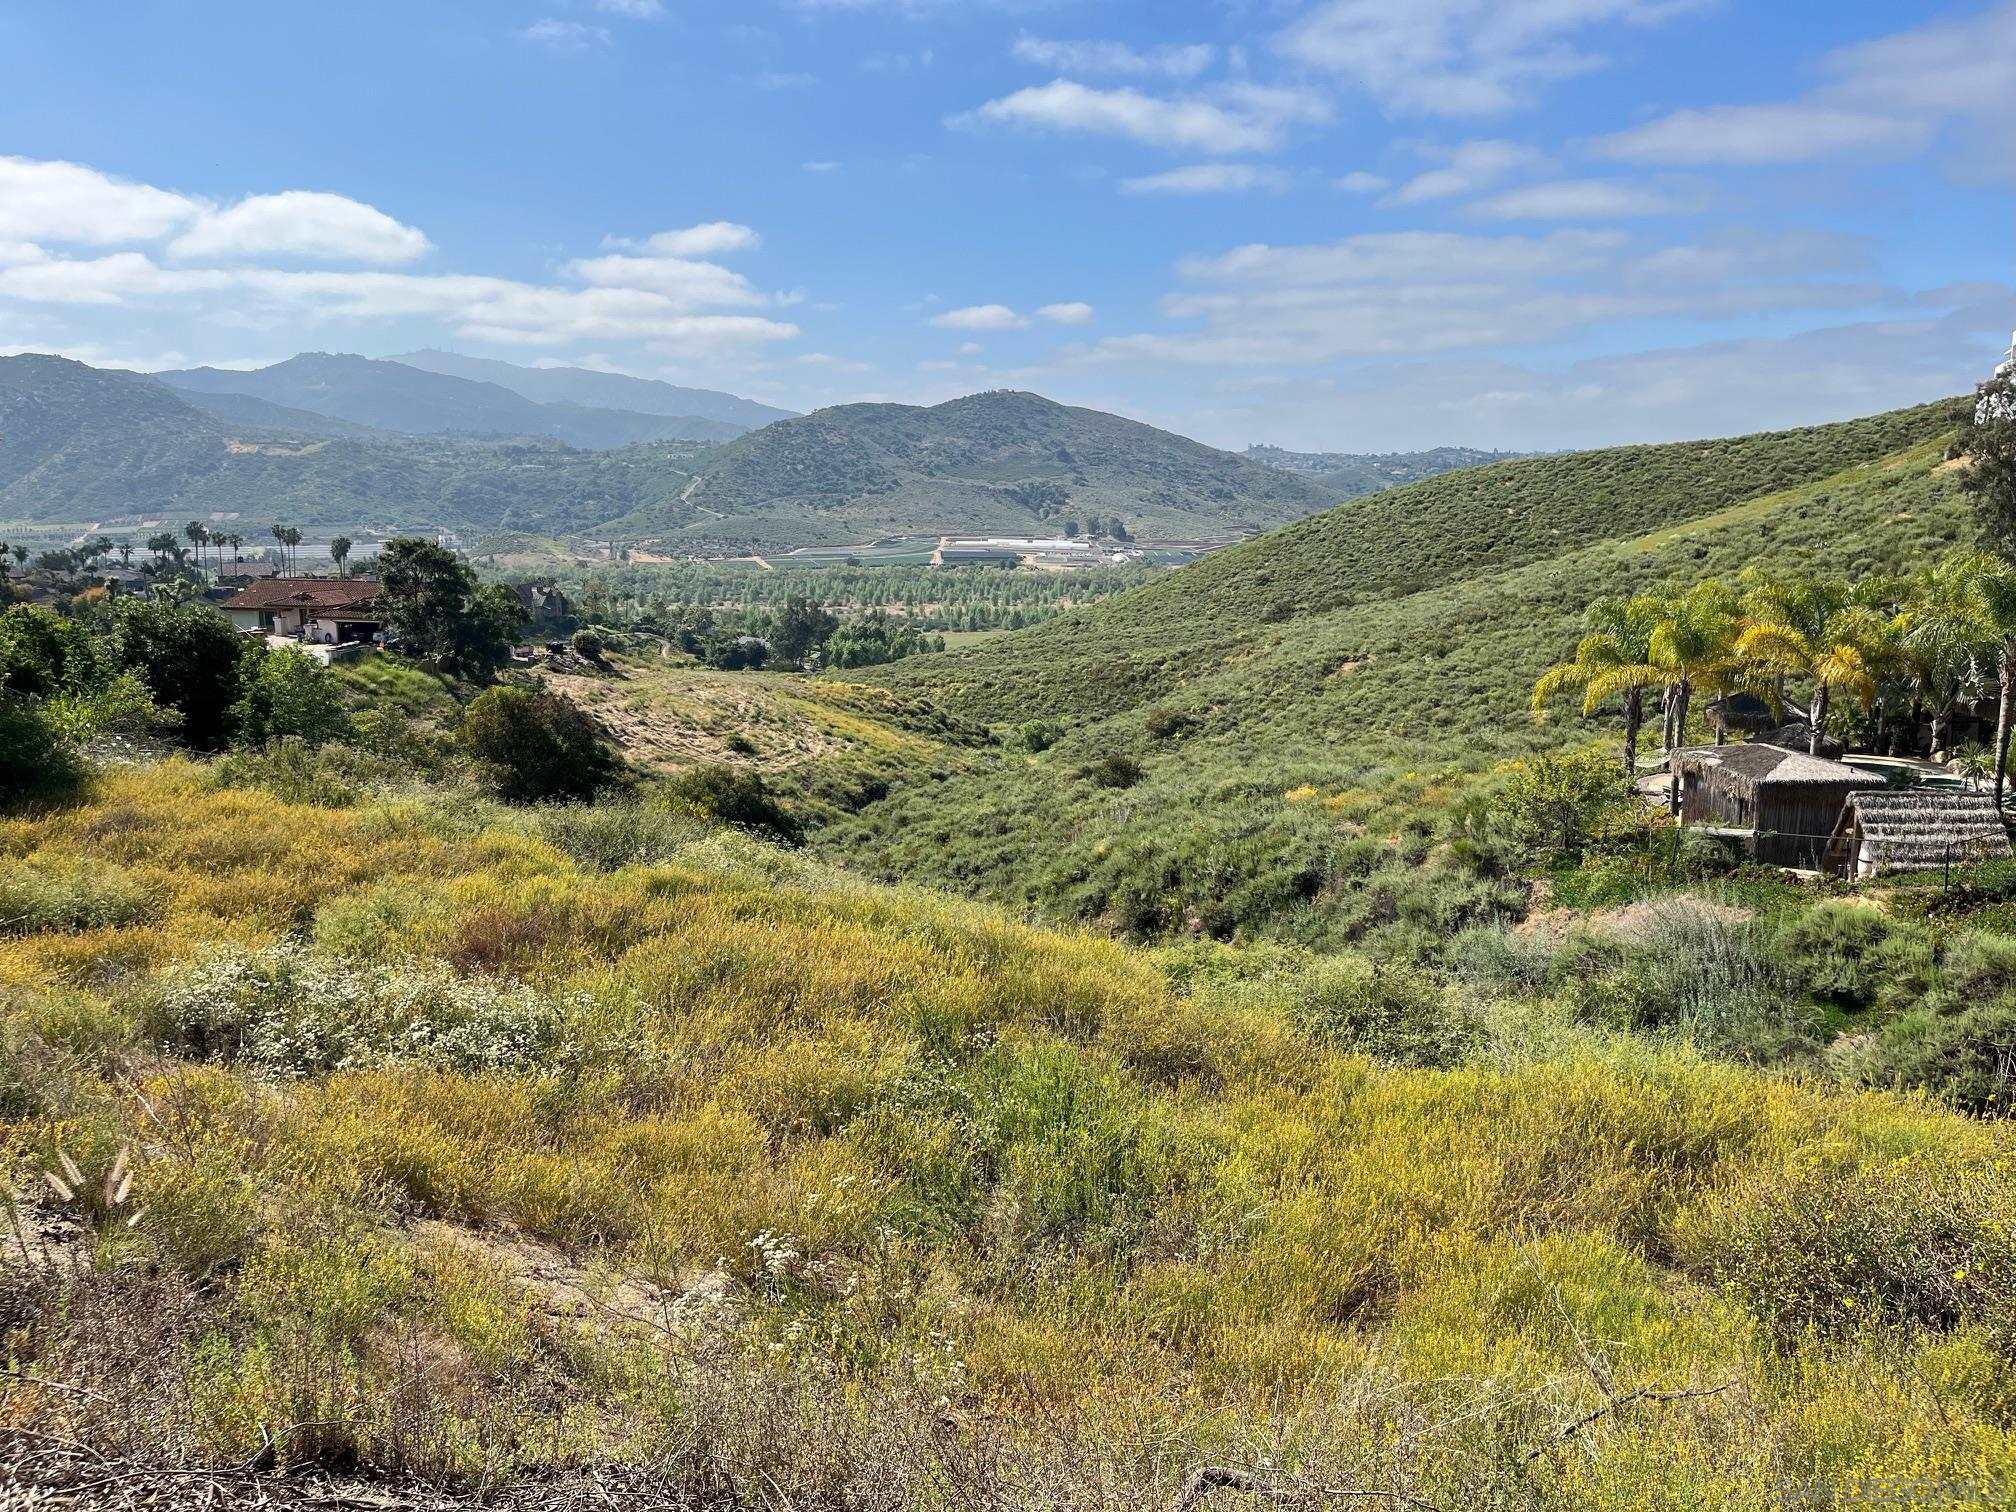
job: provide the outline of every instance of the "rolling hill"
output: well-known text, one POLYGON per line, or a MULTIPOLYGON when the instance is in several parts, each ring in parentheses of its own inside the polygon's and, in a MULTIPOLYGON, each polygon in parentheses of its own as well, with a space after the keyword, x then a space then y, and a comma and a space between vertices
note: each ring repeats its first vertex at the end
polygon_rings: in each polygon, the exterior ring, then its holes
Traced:
POLYGON ((848 404, 777 422, 721 447, 708 460, 683 512, 647 512, 621 522, 642 534, 674 540, 718 537, 765 545, 809 540, 837 544, 887 534, 952 529, 1019 533, 1058 531, 1067 520, 1119 519, 1134 536, 1223 537, 1250 532, 1309 514, 1338 496, 1313 482, 1114 415, 1065 406, 1029 393, 996 390, 927 408, 890 404, 848 404))
POLYGON ((154 376, 172 388, 212 395, 245 395, 276 405, 388 431, 418 435, 446 434, 485 437, 547 437, 584 449, 603 449, 659 440, 722 442, 742 433, 747 426, 693 416, 667 416, 569 403, 539 403, 501 385, 348 354, 306 353, 262 369, 245 371, 204 368, 164 372, 154 376))
POLYGON ((1628 448, 1499 464, 1378 494, 1211 556, 1142 588, 963 651, 919 658, 858 675, 999 727, 1054 720, 1059 738, 1038 756, 1007 755, 986 770, 898 792, 822 841, 868 868, 1151 935, 1265 914, 1315 927, 1364 928, 1386 857, 1406 852, 1405 819, 1431 793, 1521 751, 1595 738, 1611 725, 1567 718, 1536 728, 1526 698, 1538 672, 1571 649, 1590 599, 1778 559, 1861 573, 1906 569, 1974 533, 1974 523, 1943 454, 1957 414, 1950 402, 1832 426, 1709 442, 1628 448), (1123 792, 1103 791, 1088 775, 1109 754, 1139 762, 1143 776, 1123 792), (1394 847, 1340 860, 1366 834, 1394 847))
POLYGON ((530 368, 506 362, 431 349, 397 355, 389 360, 434 373, 493 384, 543 404, 568 404, 670 417, 692 417, 729 423, 741 430, 754 429, 779 419, 790 418, 796 413, 724 392, 679 386, 657 380, 575 367, 530 368))
POLYGON ((425 528, 652 539, 695 553, 852 542, 894 532, 1061 530, 1068 520, 1122 520, 1135 534, 1223 537, 1306 514, 1334 498, 1312 482, 1117 417, 1063 407, 1029 394, 983 394, 934 408, 851 406, 778 422, 715 449, 673 440, 581 451, 549 439, 397 434, 356 416, 384 417, 388 382, 410 386, 418 424, 475 424, 498 405, 555 413, 496 387, 358 359, 298 359, 251 376, 269 385, 270 398, 211 385, 244 382, 246 374, 176 374, 191 390, 47 356, 0 357, 0 520, 112 524, 163 513, 241 512, 253 523, 281 520, 312 527, 425 528), (349 412, 342 420, 304 412, 306 403, 349 412))
POLYGON ((664 443, 584 453, 553 442, 493 443, 361 431, 338 436, 275 428, 267 422, 285 413, 265 401, 229 402, 258 423, 207 412, 164 385, 137 374, 100 370, 50 355, 0 358, 0 519, 24 522, 129 524, 143 517, 237 512, 251 525, 283 520, 306 526, 480 530, 520 527, 557 535, 592 528, 611 515, 677 495, 690 479, 691 444, 664 443))

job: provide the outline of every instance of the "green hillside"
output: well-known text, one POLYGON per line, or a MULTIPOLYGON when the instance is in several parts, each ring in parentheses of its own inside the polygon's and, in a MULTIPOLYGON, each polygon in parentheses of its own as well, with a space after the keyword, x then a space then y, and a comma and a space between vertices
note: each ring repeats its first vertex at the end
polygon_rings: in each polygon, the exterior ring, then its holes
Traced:
POLYGON ((1283 523, 1335 501, 1336 495, 1312 482, 1120 417, 1056 404, 1037 395, 1004 391, 974 395, 926 409, 892 404, 845 405, 774 423, 718 449, 682 508, 637 514, 622 524, 673 541, 718 540, 754 546, 809 541, 839 544, 889 534, 955 529, 1020 533, 1061 531, 1066 521, 1119 520, 1135 536, 1221 537, 1283 523))
POLYGON ((821 842, 886 876, 938 883, 1141 934, 1252 927, 1345 935, 1393 926, 1432 936, 1499 909, 1489 884, 1432 866, 1430 840, 1460 787, 1507 754, 1610 734, 1610 724, 1565 718, 1537 728, 1526 711, 1533 679, 1574 645, 1583 608, 1592 598, 1777 560, 1865 573, 1912 567, 1973 532, 1972 518, 1943 457, 1953 406, 1937 405, 1838 426, 1680 447, 1636 448, 1507 464, 1382 494, 1219 554, 1138 590, 962 652, 917 658, 862 675, 1007 729, 1028 720, 1055 720, 1061 738, 1038 755, 1007 754, 990 770, 894 794, 821 842), (1114 754, 1139 763, 1143 775, 1123 791, 1100 786, 1095 763, 1114 754))

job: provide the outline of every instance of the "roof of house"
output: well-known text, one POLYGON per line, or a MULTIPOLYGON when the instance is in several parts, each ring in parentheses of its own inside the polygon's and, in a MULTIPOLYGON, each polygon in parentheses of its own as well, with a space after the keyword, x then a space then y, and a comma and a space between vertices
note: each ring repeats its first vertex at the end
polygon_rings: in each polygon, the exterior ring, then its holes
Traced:
POLYGON ((1888 789, 1849 795, 1841 824, 1842 831, 1857 830, 1873 861, 1892 870, 1909 870, 2011 857, 2012 851, 2007 830, 1990 794, 1959 791, 1914 789, 1888 789))
POLYGON ((375 605, 378 592, 377 580, 366 578, 321 578, 290 577, 270 579, 250 585, 221 604, 226 611, 278 611, 294 609, 311 609, 321 611, 364 610, 375 605))
POLYGON ((1677 752, 1680 759, 1708 769, 1719 769, 1751 784, 1825 785, 1858 784, 1869 786, 1883 786, 1883 779, 1863 770, 1777 745, 1754 741, 1745 743, 1691 748, 1677 752))

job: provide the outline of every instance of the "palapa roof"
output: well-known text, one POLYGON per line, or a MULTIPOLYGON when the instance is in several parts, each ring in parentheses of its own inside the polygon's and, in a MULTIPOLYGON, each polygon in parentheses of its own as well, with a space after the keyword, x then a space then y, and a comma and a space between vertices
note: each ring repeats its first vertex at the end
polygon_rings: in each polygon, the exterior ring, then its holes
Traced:
POLYGON ((1990 794, 1959 791, 1918 789, 1888 789, 1849 795, 1840 828, 1844 834, 1858 833, 1872 861, 1886 870, 1913 870, 2011 857, 2012 850, 2006 826, 1990 794))
POLYGON ((305 609, 319 613, 344 612, 363 613, 375 608, 379 586, 374 578, 323 578, 289 577, 254 583, 221 604, 225 611, 278 611, 305 609))
POLYGON ((1753 741, 1744 743, 1688 748, 1677 753, 1679 762, 1725 773, 1748 785, 1778 784, 1828 786, 1851 784, 1883 786, 1883 779, 1867 771, 1782 746, 1753 741))

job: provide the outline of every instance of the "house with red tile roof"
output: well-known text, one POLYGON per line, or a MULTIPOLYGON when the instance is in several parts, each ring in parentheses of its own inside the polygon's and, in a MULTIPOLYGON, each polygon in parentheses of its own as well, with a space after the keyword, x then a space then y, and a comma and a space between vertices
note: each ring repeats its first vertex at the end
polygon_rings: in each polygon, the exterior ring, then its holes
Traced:
POLYGON ((331 578, 283 577, 256 582, 222 602, 220 607, 241 631, 297 637, 311 644, 335 645, 370 640, 384 628, 378 605, 378 583, 372 578, 331 578))

